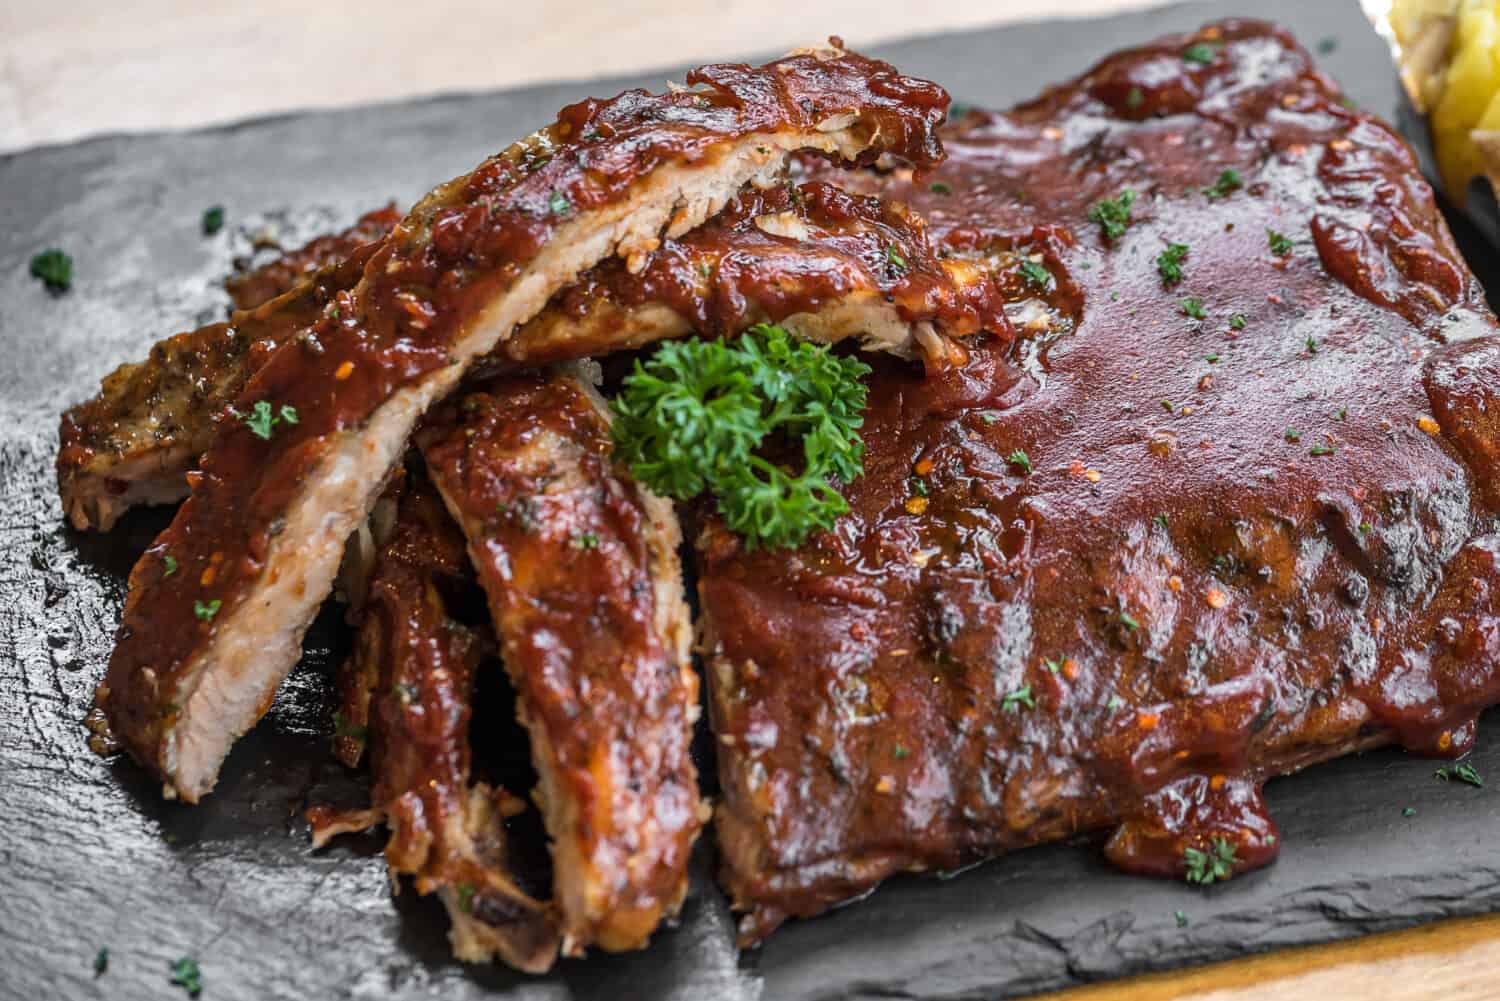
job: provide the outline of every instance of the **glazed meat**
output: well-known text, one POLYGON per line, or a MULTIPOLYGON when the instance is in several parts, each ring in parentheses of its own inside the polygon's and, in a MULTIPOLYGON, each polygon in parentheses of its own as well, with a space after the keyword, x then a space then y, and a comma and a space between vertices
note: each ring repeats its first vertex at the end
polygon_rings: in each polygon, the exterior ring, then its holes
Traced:
MULTIPOLYGON (((781 322, 800 336, 827 342, 858 336, 867 346, 909 355, 918 349, 931 366, 947 365, 963 357, 954 339, 985 330, 1005 336, 1009 329, 988 261, 938 256, 919 218, 898 204, 846 194, 821 181, 795 188, 779 184, 763 192, 749 185, 710 223, 659 247, 635 275, 617 258, 590 270, 479 365, 486 370, 579 359, 695 332, 733 334, 759 321, 781 322)), ((143 363, 127 365, 105 379, 100 395, 64 414, 59 489, 76 528, 106 530, 132 504, 175 502, 187 493, 186 475, 213 440, 214 428, 253 371, 282 341, 302 331, 337 292, 353 285, 372 249, 351 242, 390 228, 393 209, 369 213, 353 228, 318 240, 231 283, 242 310, 258 305, 252 298, 286 293, 316 260, 326 267, 305 290, 272 306, 163 341, 143 363), (335 267, 344 252, 357 254, 350 266, 335 267)))
POLYGON ((475 675, 494 646, 487 630, 464 626, 451 615, 448 593, 474 586, 462 538, 430 484, 416 476, 392 491, 398 496, 394 525, 378 559, 361 612, 355 651, 340 672, 345 712, 339 740, 352 741, 367 729, 371 748, 371 809, 338 813, 317 806, 309 811, 316 846, 343 831, 360 830, 384 821, 391 830, 385 854, 392 874, 412 876, 418 893, 438 893, 451 919, 450 940, 458 958, 477 963, 497 956, 518 969, 541 973, 552 966, 560 938, 552 906, 525 893, 508 874, 505 818, 519 803, 502 790, 471 781, 469 731, 475 675))
POLYGON ((305 244, 258 267, 231 276, 223 282, 235 310, 250 310, 303 284, 324 268, 341 263, 363 245, 381 240, 401 221, 402 213, 391 203, 384 207, 368 212, 343 231, 320 235, 305 244))
POLYGON ((963 359, 953 339, 985 331, 1005 335, 1010 330, 988 262, 937 255, 921 219, 900 203, 846 193, 829 181, 745 189, 715 219, 679 238, 666 240, 636 272, 618 258, 600 265, 556 297, 554 304, 501 345, 497 354, 515 364, 570 360, 686 335, 729 336, 760 322, 778 323, 798 336, 827 343, 858 336, 863 348, 912 357, 920 353, 935 368, 963 359))
POLYGON ((692 844, 705 817, 689 752, 698 706, 698 685, 689 658, 691 630, 677 553, 681 533, 672 507, 613 466, 606 407, 582 378, 528 374, 498 381, 442 407, 417 437, 434 481, 463 532, 487 599, 505 665, 518 696, 518 716, 528 729, 553 859, 555 901, 561 913, 565 953, 577 954, 590 943, 612 951, 641 947, 661 919, 676 913, 688 885, 686 868, 692 844))
POLYGON ((210 789, 232 741, 258 719, 300 651, 301 635, 329 589, 348 535, 366 516, 421 413, 455 387, 470 365, 543 308, 550 297, 588 268, 617 252, 635 267, 665 238, 679 237, 717 212, 746 182, 776 177, 793 151, 812 150, 856 164, 889 152, 923 168, 941 157, 934 131, 948 100, 938 86, 898 75, 890 66, 833 47, 794 55, 759 68, 736 65, 707 66, 688 75, 689 88, 657 96, 634 90, 607 101, 590 100, 565 108, 556 122, 425 197, 371 256, 356 287, 338 295, 315 323, 281 345, 247 382, 192 481, 192 494, 132 572, 124 619, 97 703, 118 741, 165 782, 165 792, 194 802, 210 789))
POLYGON ((700 591, 723 800, 716 816, 726 882, 744 916, 741 940, 755 942, 782 921, 860 895, 897 871, 950 868, 1025 845, 1091 830, 1108 834, 1106 854, 1125 869, 1182 876, 1189 850, 1232 853, 1234 872, 1271 861, 1278 835, 1260 794, 1265 779, 1356 749, 1392 742, 1422 753, 1457 756, 1474 741, 1476 713, 1500 698, 1500 422, 1500 337, 1406 145, 1384 124, 1350 107, 1287 34, 1258 22, 1228 22, 1109 58, 1083 77, 1007 114, 973 112, 943 133, 950 159, 922 185, 870 174, 864 184, 921 212, 940 245, 960 252, 1045 248, 1049 289, 1014 343, 978 344, 964 368, 926 378, 898 364, 876 363, 866 424, 867 474, 844 489, 852 513, 796 553, 747 551, 710 517, 699 532, 700 591))

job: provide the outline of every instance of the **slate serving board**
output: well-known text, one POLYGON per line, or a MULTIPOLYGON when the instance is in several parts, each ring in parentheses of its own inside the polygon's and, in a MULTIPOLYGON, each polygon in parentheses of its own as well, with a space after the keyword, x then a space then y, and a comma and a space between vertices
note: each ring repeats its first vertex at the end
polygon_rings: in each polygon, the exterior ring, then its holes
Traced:
MULTIPOLYGON (((79 724, 107 658, 130 564, 169 515, 143 511, 106 538, 65 529, 51 479, 59 410, 93 392, 99 377, 164 334, 221 316, 226 300, 216 281, 266 232, 293 243, 393 196, 408 203, 435 181, 461 172, 579 96, 661 84, 664 74, 277 118, 195 133, 104 138, 0 158, 0 999, 175 997, 168 965, 183 954, 200 960, 205 999, 355 998, 676 999, 992 998, 1500 909, 1500 802, 1495 791, 1433 781, 1433 763, 1390 751, 1349 758, 1269 785, 1268 798, 1285 836, 1277 865, 1207 890, 1117 874, 1088 846, 1048 846, 1019 853, 946 880, 897 878, 858 906, 780 929, 761 950, 735 956, 731 918, 711 879, 711 839, 699 847, 695 884, 680 921, 643 953, 565 962, 544 979, 449 960, 441 908, 409 891, 391 898, 376 835, 346 839, 320 854, 311 852, 299 811, 307 801, 361 802, 365 781, 330 760, 328 676, 347 643, 336 612, 326 612, 309 635, 306 656, 261 724, 233 750, 216 792, 197 809, 166 803, 130 761, 95 759, 79 724), (31 254, 56 244, 76 258, 75 288, 55 298, 25 274, 31 254), (213 239, 199 233, 200 211, 214 203, 226 206, 231 226, 213 239), (99 948, 111 950, 106 974, 92 972, 99 948)), ((1196 3, 1102 20, 1017 26, 885 45, 874 51, 976 103, 1003 107, 1083 68, 1109 50, 1245 10, 1290 25, 1310 48, 1334 38, 1320 59, 1359 104, 1395 118, 1400 101, 1386 52, 1351 1, 1261 0, 1256 3, 1196 3)), ((1473 757, 1481 773, 1500 775, 1500 740, 1485 732, 1473 757)))

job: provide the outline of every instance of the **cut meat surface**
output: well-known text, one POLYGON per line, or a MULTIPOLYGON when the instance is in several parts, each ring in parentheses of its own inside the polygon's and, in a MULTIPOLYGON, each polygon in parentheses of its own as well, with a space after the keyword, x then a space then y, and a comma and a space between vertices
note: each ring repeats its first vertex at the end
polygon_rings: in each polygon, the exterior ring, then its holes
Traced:
POLYGON ((1500 698, 1500 546, 1493 489, 1500 455, 1495 324, 1448 234, 1408 147, 1385 125, 1347 106, 1286 33, 1256 22, 1227 22, 1109 58, 1085 76, 1005 115, 974 111, 943 132, 949 159, 924 185, 868 173, 861 184, 923 214, 938 245, 964 253, 1036 251, 1051 280, 1014 342, 974 345, 967 366, 929 377, 880 361, 870 381, 866 475, 843 488, 852 512, 797 552, 748 552, 711 517, 698 534, 701 603, 723 799, 716 818, 727 884, 744 916, 742 940, 755 942, 788 917, 813 914, 908 869, 941 869, 1081 831, 1110 832, 1107 856, 1130 870, 1182 877, 1193 851, 1231 852, 1236 873, 1272 860, 1279 836, 1260 794, 1265 779, 1359 748, 1394 742, 1425 754, 1460 755, 1474 739, 1476 713, 1500 698), (1183 59, 1190 44, 1211 60, 1183 59))
POLYGON ((939 256, 921 219, 900 203, 846 193, 831 183, 820 181, 800 185, 782 184, 763 191, 748 187, 713 220, 677 239, 665 240, 638 271, 617 258, 591 270, 499 348, 498 354, 518 364, 570 360, 686 335, 730 336, 760 322, 778 323, 797 336, 827 344, 858 336, 863 347, 909 357, 922 356, 935 368, 963 360, 954 339, 985 331, 1008 338, 1010 330, 999 289, 986 262, 939 256))
POLYGON ((242 419, 222 423, 178 515, 133 570, 118 642, 96 700, 118 741, 165 782, 166 793, 195 801, 209 790, 232 742, 259 718, 299 653, 302 634, 331 585, 346 538, 365 517, 421 413, 452 390, 472 363, 542 309, 549 298, 583 271, 616 252, 633 262, 711 217, 748 182, 776 177, 792 152, 813 150, 847 162, 869 162, 887 152, 928 168, 942 155, 934 134, 948 101, 941 89, 837 48, 800 53, 759 68, 737 65, 707 66, 688 75, 689 89, 658 96, 636 91, 570 106, 555 123, 425 197, 372 255, 357 286, 336 296, 319 320, 276 350, 247 383, 234 404, 242 419))
POLYGON ((451 617, 446 591, 473 585, 464 542, 431 485, 417 476, 401 487, 394 527, 379 557, 362 611, 354 654, 340 672, 346 680, 342 737, 351 737, 367 726, 371 749, 371 809, 339 814, 317 806, 309 810, 315 846, 344 831, 360 830, 384 821, 391 830, 385 854, 392 873, 412 876, 419 894, 438 893, 451 919, 450 938, 456 957, 479 963, 497 956, 519 969, 537 973, 549 969, 557 954, 559 934, 553 908, 523 891, 508 874, 505 817, 513 802, 504 791, 471 781, 469 732, 475 676, 493 642, 486 630, 475 631, 451 617))
POLYGON ((673 509, 612 465, 606 407, 580 377, 562 376, 517 376, 464 395, 437 411, 417 438, 436 485, 462 529, 488 601, 503 658, 518 696, 518 714, 529 733, 554 864, 554 897, 562 917, 565 953, 577 954, 590 943, 612 951, 641 947, 662 919, 676 913, 686 892, 688 854, 705 817, 689 752, 698 706, 698 685, 689 658, 691 627, 677 555, 680 534, 673 509))

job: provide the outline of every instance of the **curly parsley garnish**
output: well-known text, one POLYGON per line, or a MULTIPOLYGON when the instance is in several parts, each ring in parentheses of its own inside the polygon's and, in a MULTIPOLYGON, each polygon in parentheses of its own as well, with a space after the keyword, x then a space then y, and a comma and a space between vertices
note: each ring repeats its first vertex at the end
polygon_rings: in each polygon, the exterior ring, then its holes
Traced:
POLYGON ((1158 272, 1164 285, 1169 287, 1182 281, 1183 277, 1182 263, 1186 260, 1190 249, 1187 244, 1171 242, 1167 247, 1156 259, 1158 272))
POLYGON ((73 262, 70 256, 59 249, 51 248, 33 256, 30 261, 29 269, 32 276, 42 281, 48 290, 54 293, 66 292, 71 287, 73 262))
POLYGON ((1193 848, 1186 848, 1183 855, 1186 872, 1186 880, 1191 883, 1206 885, 1217 881, 1229 879, 1233 874, 1233 867, 1238 861, 1235 846, 1223 837, 1216 837, 1211 840, 1209 849, 1205 851, 1193 848))
POLYGON ((1088 219, 1100 226, 1102 235, 1107 242, 1113 242, 1123 236, 1131 221, 1131 211, 1137 195, 1133 190, 1126 189, 1113 199, 1105 199, 1095 204, 1089 211, 1088 219))
POLYGON ((832 483, 848 483, 863 472, 863 444, 857 435, 868 393, 860 378, 871 371, 862 361, 833 355, 827 347, 794 340, 783 328, 760 324, 732 342, 694 339, 663 343, 645 363, 638 362, 611 406, 616 416, 612 431, 616 453, 642 482, 659 493, 682 501, 706 492, 712 495, 729 528, 744 537, 751 548, 799 546, 814 530, 827 529, 849 508, 832 483), (801 470, 762 454, 767 443, 781 443, 801 452, 801 470))
POLYGON ((262 400, 254 404, 249 414, 233 413, 237 418, 243 421, 253 434, 265 440, 269 440, 276 425, 282 423, 296 425, 299 421, 297 411, 289 405, 283 405, 277 410, 273 411, 272 405, 267 401, 262 400))

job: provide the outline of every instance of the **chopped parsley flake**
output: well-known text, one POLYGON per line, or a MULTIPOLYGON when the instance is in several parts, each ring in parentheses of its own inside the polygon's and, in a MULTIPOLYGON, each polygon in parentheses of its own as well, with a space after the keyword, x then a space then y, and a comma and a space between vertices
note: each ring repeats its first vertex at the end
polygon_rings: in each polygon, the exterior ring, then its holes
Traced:
POLYGON ((1113 710, 1121 708, 1124 704, 1123 698, 1117 695, 1113 695, 1106 704, 1106 709, 1113 710))
POLYGON ((1217 353, 1207 355, 1205 360, 1210 363, 1217 363, 1221 357, 1217 353))
POLYGON ((1136 86, 1132 86, 1126 96, 1126 105, 1128 109, 1133 110, 1139 109, 1144 102, 1144 96, 1140 87, 1136 86))
POLYGON ((951 195, 953 190, 951 186, 947 183, 942 181, 934 181, 929 186, 929 190, 933 193, 943 195, 951 195))
POLYGON ((562 216, 570 213, 573 207, 571 203, 565 195, 559 191, 552 191, 549 197, 548 204, 549 212, 554 215, 562 216))
POLYGON ((1342 422, 1346 420, 1347 416, 1347 408, 1340 408, 1333 416, 1334 420, 1342 422))
POLYGON ((911 751, 902 745, 896 745, 893 749, 893 757, 898 760, 908 757, 911 753, 911 751))
POLYGON ((1043 264, 1030 260, 1024 260, 1019 267, 1019 271, 1026 284, 1034 288, 1046 290, 1050 288, 1053 282, 1052 274, 1043 264))
POLYGON ((982 422, 987 425, 994 425, 999 420, 994 414, 982 414, 981 417, 982 422))
POLYGON ((1172 401, 1168 400, 1162 400, 1161 403, 1165 410, 1170 413, 1176 413, 1176 408, 1172 401))
POLYGON ((1179 910, 1174 911, 1174 917, 1178 928, 1188 927, 1189 919, 1185 912, 1179 909, 1179 910))
POLYGON ((102 947, 97 951, 93 961, 93 969, 96 976, 104 974, 108 968, 110 956, 110 951, 108 947, 102 947))
POLYGON ((1202 298, 1198 297, 1191 297, 1181 300, 1180 304, 1184 314, 1192 318, 1200 320, 1205 319, 1207 316, 1202 298))
POLYGON ((886 259, 888 264, 893 268, 899 271, 904 271, 908 269, 908 265, 906 261, 893 244, 886 247, 886 259))
POLYGON ((1230 168, 1222 171, 1212 186, 1205 189, 1205 194, 1212 200, 1226 197, 1234 191, 1240 189, 1243 185, 1241 176, 1237 170, 1230 168))
POLYGON ((197 998, 202 990, 201 972, 197 961, 190 957, 184 956, 171 964, 172 976, 170 983, 175 986, 181 987, 190 997, 197 998))
POLYGON ((169 553, 163 557, 163 577, 168 577, 174 574, 178 568, 178 562, 174 556, 169 553))
POLYGON ((1313 337, 1309 336, 1305 342, 1306 351, 1310 354, 1316 354, 1319 349, 1319 342, 1313 337))
POLYGON ((193 608, 196 618, 203 622, 211 621, 221 608, 222 603, 221 599, 214 599, 206 603, 195 600, 193 608))
POLYGON ((225 219, 225 209, 220 205, 216 205, 204 211, 202 215, 201 224, 203 235, 210 236, 217 234, 223 227, 225 219))
POLYGON ((1268 244, 1272 253, 1278 256, 1285 256, 1291 253, 1293 249, 1293 243, 1289 238, 1267 227, 1268 244))
POLYGON ((272 436, 274 427, 281 423, 295 425, 299 423, 298 412, 290 405, 283 405, 277 410, 273 411, 272 405, 267 401, 263 400, 254 404, 249 414, 235 414, 249 429, 255 436, 268 441, 272 436))
POLYGON ((1035 709, 1035 704, 1030 685, 1028 684, 1004 696, 1002 700, 1002 708, 1006 711, 1018 712, 1020 708, 1035 709))
POLYGON ((1167 247, 1157 258, 1155 263, 1163 284, 1169 287, 1178 283, 1183 279, 1182 263, 1186 260, 1190 247, 1186 244, 1172 242, 1167 247))
POLYGON ((1284 436, 1286 441, 1294 443, 1300 441, 1301 437, 1300 432, 1293 428, 1288 428, 1286 431, 1284 436))
POLYGON ((1408 818, 1416 815, 1416 809, 1412 807, 1408 806, 1402 809, 1401 813, 1403 817, 1408 818))
POLYGON ((1363 522, 1357 527, 1361 535, 1367 535, 1372 529, 1371 524, 1367 522, 1363 522))
POLYGON ((1062 658, 1052 659, 1043 658, 1043 665, 1051 674, 1058 674, 1062 666, 1062 658))
POLYGON ((1139 628, 1139 622, 1126 612, 1122 610, 1119 613, 1119 621, 1127 630, 1134 631, 1139 628))
POLYGON ((1021 470, 1023 474, 1029 474, 1032 470, 1032 463, 1027 454, 1024 450, 1016 449, 1005 458, 1007 463, 1015 466, 1021 470))
POLYGON ((1170 523, 1169 516, 1164 513, 1153 516, 1153 523, 1164 531, 1169 529, 1170 523))
POLYGON ((600 542, 598 535, 592 532, 574 534, 571 540, 571 544, 576 548, 583 550, 594 550, 599 548, 600 542))
POLYGON ((1191 883, 1205 885, 1230 878, 1233 874, 1233 867, 1238 861, 1235 848, 1230 842, 1221 837, 1216 837, 1211 840, 1208 851, 1191 848, 1184 849, 1184 859, 1186 880, 1191 883))
POLYGON ((1457 765, 1438 768, 1434 774, 1435 778, 1445 781, 1451 780, 1465 783, 1477 787, 1483 787, 1485 781, 1472 764, 1468 763, 1464 763, 1457 765))
POLYGON ((1215 61, 1218 51, 1218 47, 1210 43, 1204 42, 1198 42, 1182 50, 1181 57, 1184 62, 1200 65, 1209 65, 1215 61))
POLYGON ((909 481, 912 492, 917 495, 924 497, 929 496, 929 489, 924 479, 918 476, 912 476, 909 481))
POLYGON ((1114 242, 1124 235, 1131 221, 1131 210, 1136 198, 1136 192, 1127 189, 1112 199, 1105 199, 1095 204, 1089 211, 1088 219, 1100 226, 1102 235, 1106 242, 1114 242))
POLYGON ((1244 329, 1247 324, 1247 319, 1245 315, 1241 313, 1237 313, 1230 316, 1228 323, 1231 329, 1238 330, 1244 329))
POLYGON ((48 290, 55 293, 65 292, 71 287, 73 263, 71 256, 58 249, 50 248, 32 257, 29 266, 31 276, 42 281, 48 290))
POLYGON ((1316 457, 1332 455, 1336 452, 1333 447, 1325 445, 1315 445, 1310 450, 1309 455, 1316 457))

